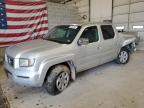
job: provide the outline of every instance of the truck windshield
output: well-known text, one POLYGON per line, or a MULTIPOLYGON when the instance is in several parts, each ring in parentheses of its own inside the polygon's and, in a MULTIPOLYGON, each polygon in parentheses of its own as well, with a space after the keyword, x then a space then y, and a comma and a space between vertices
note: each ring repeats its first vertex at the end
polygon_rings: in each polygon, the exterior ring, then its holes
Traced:
POLYGON ((62 26, 57 26, 52 29, 49 31, 47 40, 50 41, 58 42, 59 43, 64 44, 68 44, 72 43, 72 42, 76 36, 79 31, 81 27, 76 25, 60 25, 62 26))

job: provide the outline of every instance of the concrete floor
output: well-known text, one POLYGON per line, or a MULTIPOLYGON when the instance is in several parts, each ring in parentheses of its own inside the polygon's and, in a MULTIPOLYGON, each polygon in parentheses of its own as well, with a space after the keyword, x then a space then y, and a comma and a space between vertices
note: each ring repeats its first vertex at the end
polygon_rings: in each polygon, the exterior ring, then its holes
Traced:
POLYGON ((77 77, 76 81, 71 83, 69 87, 62 93, 60 95, 54 96, 49 95, 43 88, 36 88, 24 87, 17 85, 13 82, 5 77, 4 73, 1 66, 0 73, 0 81, 5 94, 7 97, 11 106, 11 108, 144 108, 144 52, 140 51, 142 52, 137 52, 132 55, 131 56, 129 63, 125 65, 120 65, 113 63, 115 62, 108 63, 93 69, 84 72, 79 74, 77 77))
POLYGON ((9 101, 8 103, 7 99, 4 94, 0 86, 0 108, 9 108, 9 101))
POLYGON ((138 45, 137 44, 137 49, 140 50, 144 50, 144 41, 140 41, 138 45))

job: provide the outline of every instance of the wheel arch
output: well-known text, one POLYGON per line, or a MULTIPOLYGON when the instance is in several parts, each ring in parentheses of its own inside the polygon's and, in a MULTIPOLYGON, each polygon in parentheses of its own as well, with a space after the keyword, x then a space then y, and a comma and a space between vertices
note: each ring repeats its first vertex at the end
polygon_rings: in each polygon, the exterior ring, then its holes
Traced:
POLYGON ((59 63, 51 65, 47 71, 46 76, 45 74, 44 82, 45 82, 48 75, 50 75, 50 71, 56 66, 59 65, 63 65, 67 66, 70 70, 70 76, 73 81, 76 79, 76 69, 74 64, 72 60, 67 60, 69 61, 66 61, 59 63))
POLYGON ((130 53, 132 53, 134 51, 132 47, 132 44, 134 43, 130 43, 130 44, 124 46, 120 49, 125 49, 126 50, 130 53))

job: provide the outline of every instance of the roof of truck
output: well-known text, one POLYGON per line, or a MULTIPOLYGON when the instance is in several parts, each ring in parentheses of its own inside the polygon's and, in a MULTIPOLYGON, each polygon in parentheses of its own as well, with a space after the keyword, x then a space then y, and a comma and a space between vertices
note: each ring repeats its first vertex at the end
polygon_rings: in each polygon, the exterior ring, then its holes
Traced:
POLYGON ((71 25, 82 26, 86 26, 99 25, 114 25, 112 23, 102 22, 90 22, 86 23, 76 24, 69 24, 71 25))

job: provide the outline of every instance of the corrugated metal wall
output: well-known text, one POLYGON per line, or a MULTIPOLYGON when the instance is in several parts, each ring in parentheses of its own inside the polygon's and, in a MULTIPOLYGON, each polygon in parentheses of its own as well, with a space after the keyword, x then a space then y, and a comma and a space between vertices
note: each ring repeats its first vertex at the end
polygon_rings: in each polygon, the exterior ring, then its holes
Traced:
POLYGON ((139 36, 141 41, 140 46, 144 48, 144 0, 113 0, 113 23, 117 24, 115 25, 120 27, 124 26, 124 29, 127 31, 133 31, 137 32, 139 36), (133 27, 136 26, 136 28, 133 27))
POLYGON ((90 0, 90 17, 91 21, 102 22, 105 20, 112 20, 112 0, 90 0))
POLYGON ((80 16, 78 10, 78 8, 77 7, 64 4, 60 4, 48 2, 48 21, 49 21, 48 25, 49 29, 50 29, 55 26, 57 25, 68 24, 79 23, 80 21, 80 16))
POLYGON ((77 7, 78 9, 79 14, 80 18, 80 22, 84 23, 85 22, 89 22, 89 0, 77 0, 69 2, 68 1, 67 5, 77 7))
POLYGON ((77 0, 67 3, 68 4, 73 5, 77 7, 78 7, 79 13, 81 17, 81 22, 90 22, 88 21, 97 22, 103 22, 103 20, 112 20, 112 0, 77 0))

